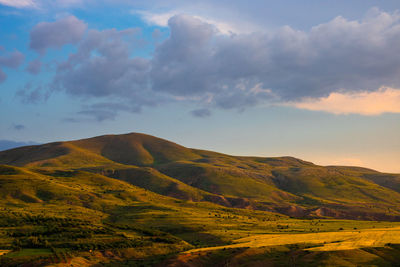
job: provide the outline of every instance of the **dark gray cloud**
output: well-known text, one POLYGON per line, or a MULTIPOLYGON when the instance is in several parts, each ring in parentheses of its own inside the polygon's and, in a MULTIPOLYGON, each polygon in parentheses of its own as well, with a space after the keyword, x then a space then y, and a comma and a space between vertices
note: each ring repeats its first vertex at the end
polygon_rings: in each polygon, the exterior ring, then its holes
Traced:
POLYGON ((193 116, 202 118, 211 116, 211 111, 209 109, 203 108, 201 109, 196 109, 191 111, 191 113, 193 116))
POLYGON ((15 69, 19 67, 23 62, 25 58, 23 54, 22 53, 18 51, 13 51, 15 52, 7 53, 4 55, 0 55, 0 83, 4 82, 6 80, 7 76, 1 68, 5 67, 15 69))
POLYGON ((42 64, 40 60, 38 59, 34 59, 36 60, 31 61, 26 68, 26 72, 27 71, 32 74, 35 75, 39 74, 40 73, 42 64))
POLYGON ((87 26, 84 22, 71 15, 72 16, 65 17, 54 22, 42 22, 38 24, 34 27, 30 33, 30 47, 38 52, 38 53, 43 54, 45 53, 46 49, 53 47, 54 48, 59 48, 66 44, 73 44, 79 42, 84 34, 86 30, 87 26))

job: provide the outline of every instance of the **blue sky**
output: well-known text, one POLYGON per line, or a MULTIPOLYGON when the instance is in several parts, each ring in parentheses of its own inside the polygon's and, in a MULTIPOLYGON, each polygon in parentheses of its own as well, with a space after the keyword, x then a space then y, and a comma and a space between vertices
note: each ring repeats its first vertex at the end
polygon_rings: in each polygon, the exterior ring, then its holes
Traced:
POLYGON ((251 1, 175 1, 167 1, 13 0, 0 0, 0 138, 1 142, 45 142, 76 139, 112 133, 142 132, 168 139, 189 147, 208 149, 236 155, 280 156, 291 155, 323 165, 357 165, 400 174, 400 11, 400 3, 396 1, 251 1))

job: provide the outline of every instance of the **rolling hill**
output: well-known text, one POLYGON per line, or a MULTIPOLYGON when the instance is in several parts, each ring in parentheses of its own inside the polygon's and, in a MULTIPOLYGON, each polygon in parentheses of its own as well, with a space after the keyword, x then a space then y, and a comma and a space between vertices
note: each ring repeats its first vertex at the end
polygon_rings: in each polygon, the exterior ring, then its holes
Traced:
POLYGON ((400 175, 383 173, 359 167, 321 166, 291 157, 242 157, 189 148, 158 138, 143 134, 133 133, 122 135, 109 135, 80 140, 22 147, 0 152, 0 266, 18 266, 34 262, 33 266, 58 265, 89 266, 99 263, 113 266, 156 265, 185 266, 224 265, 228 260, 240 266, 260 261, 264 263, 291 264, 286 261, 293 258, 307 266, 311 262, 330 262, 341 264, 344 257, 333 248, 345 248, 352 251, 346 257, 347 261, 356 265, 366 261, 388 263, 397 262, 398 258, 387 256, 398 253, 397 239, 389 233, 397 233, 400 226, 400 175), (380 241, 369 242, 375 236, 381 236, 380 241), (300 246, 296 240, 305 240, 300 246))
POLYGON ((392 174, 385 174, 364 168, 331 166, 327 167, 318 166, 302 160, 290 157, 267 158, 255 157, 237 157, 214 152, 187 148, 165 140, 144 134, 132 133, 121 135, 108 135, 75 141, 51 143, 43 145, 23 147, 0 152, 0 164, 11 165, 37 171, 62 169, 72 171, 84 171, 103 175, 124 181, 159 194, 185 200, 211 202, 226 206, 271 211, 298 217, 333 217, 338 218, 400 220, 400 175, 392 174))

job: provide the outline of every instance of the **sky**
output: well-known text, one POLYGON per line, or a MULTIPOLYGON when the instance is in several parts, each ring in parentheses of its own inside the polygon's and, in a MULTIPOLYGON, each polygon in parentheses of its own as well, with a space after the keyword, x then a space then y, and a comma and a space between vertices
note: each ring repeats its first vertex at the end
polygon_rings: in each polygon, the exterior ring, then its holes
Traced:
POLYGON ((348 165, 368 167, 381 171, 400 173, 400 2, 396 0, 327 0, 243 1, 239 0, 199 1, 62 0, 0 0, 0 149, 29 144, 78 139, 101 135, 140 132, 157 136, 190 147, 211 150, 234 155, 271 156, 292 156, 323 165, 348 165))

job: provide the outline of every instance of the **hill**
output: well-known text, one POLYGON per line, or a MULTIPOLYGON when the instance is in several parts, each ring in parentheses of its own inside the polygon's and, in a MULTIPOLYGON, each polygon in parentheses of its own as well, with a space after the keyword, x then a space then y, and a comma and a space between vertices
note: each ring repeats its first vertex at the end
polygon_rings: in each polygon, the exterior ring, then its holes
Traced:
POLYGON ((400 220, 400 175, 379 173, 370 169, 332 166, 324 167, 290 157, 263 158, 259 157, 237 157, 214 152, 187 148, 165 140, 144 134, 132 133, 121 135, 108 135, 75 141, 51 143, 43 145, 23 147, 0 152, 0 164, 4 164, 23 167, 30 169, 60 169, 91 172, 128 182, 156 193, 185 200, 206 201, 226 206, 271 211, 298 217, 329 217, 355 219, 369 219, 400 220))
POLYGON ((400 175, 382 173, 358 167, 322 166, 291 157, 237 157, 214 152, 187 148, 162 139, 142 134, 133 133, 124 135, 109 135, 80 140, 23 147, 0 152, 0 266, 18 266, 28 263, 32 266, 62 265, 89 266, 100 263, 112 266, 160 265, 185 266, 223 265, 228 261, 235 265, 271 264, 290 265, 289 258, 308 266, 311 262, 343 264, 342 258, 354 265, 378 262, 386 265, 397 262, 399 247, 393 244, 399 242, 391 233, 397 233, 400 226, 400 175), (336 248, 344 248, 350 252, 344 256, 336 248), (371 240, 377 236, 383 237, 378 241, 371 240))

